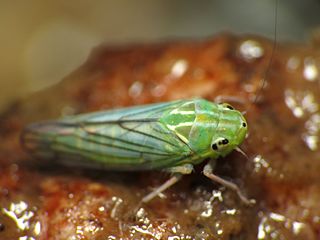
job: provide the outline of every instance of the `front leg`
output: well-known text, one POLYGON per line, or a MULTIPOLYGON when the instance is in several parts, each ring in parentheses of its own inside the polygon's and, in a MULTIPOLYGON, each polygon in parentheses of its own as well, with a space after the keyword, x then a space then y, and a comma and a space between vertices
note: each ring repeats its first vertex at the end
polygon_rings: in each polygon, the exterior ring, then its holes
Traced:
POLYGON ((249 199, 246 197, 244 195, 241 191, 237 185, 218 176, 214 174, 213 173, 213 168, 215 161, 209 161, 205 166, 203 170, 203 174, 210 179, 236 192, 239 197, 243 203, 244 203, 247 205, 251 205, 255 204, 256 201, 253 199, 249 199))
POLYGON ((176 183, 181 179, 183 175, 188 174, 190 174, 193 170, 193 166, 190 164, 184 164, 186 165, 177 166, 170 168, 166 169, 166 171, 173 173, 173 176, 164 183, 155 189, 143 198, 142 201, 143 203, 147 203, 148 202, 157 196, 161 193, 169 188, 176 183))

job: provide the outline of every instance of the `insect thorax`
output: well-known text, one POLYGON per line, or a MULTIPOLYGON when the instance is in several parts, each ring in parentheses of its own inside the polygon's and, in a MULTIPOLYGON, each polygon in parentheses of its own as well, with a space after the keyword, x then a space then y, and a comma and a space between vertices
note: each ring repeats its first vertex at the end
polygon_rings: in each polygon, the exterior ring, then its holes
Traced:
POLYGON ((188 144, 193 151, 198 153, 199 151, 206 150, 210 145, 214 130, 217 127, 219 115, 218 109, 216 104, 200 99, 188 101, 176 108, 165 113, 161 119, 161 122, 166 125, 166 127, 175 133, 184 143, 188 144))

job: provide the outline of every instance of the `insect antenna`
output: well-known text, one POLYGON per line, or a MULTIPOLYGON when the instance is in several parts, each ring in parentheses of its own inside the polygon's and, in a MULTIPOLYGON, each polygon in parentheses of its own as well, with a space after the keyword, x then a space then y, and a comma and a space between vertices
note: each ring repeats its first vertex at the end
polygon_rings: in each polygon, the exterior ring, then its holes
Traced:
POLYGON ((266 71, 264 73, 262 81, 260 86, 256 94, 254 99, 253 104, 256 104, 260 95, 262 92, 264 88, 266 83, 266 79, 267 79, 270 73, 270 69, 272 64, 274 60, 274 55, 277 45, 277 31, 278 13, 278 0, 276 0, 275 3, 275 10, 274 15, 275 13, 274 20, 274 39, 272 47, 272 51, 271 56, 268 62, 266 71))
MULTIPOLYGON (((247 111, 241 111, 242 115, 246 115, 249 111, 250 114, 250 111, 258 101, 261 94, 266 84, 266 81, 270 73, 270 69, 272 64, 274 60, 274 54, 276 50, 277 46, 277 32, 278 12, 278 0, 275 0, 274 22, 274 29, 273 36, 274 40, 273 42, 271 56, 268 61, 266 70, 263 75, 262 82, 261 81, 260 86, 258 89, 254 98, 253 104, 250 104, 249 109, 245 110, 247 111)), ((248 161, 249 159, 249 158, 247 154, 241 149, 238 147, 234 149, 243 155, 248 161)))
POLYGON ((248 160, 249 160, 249 158, 247 154, 239 147, 235 147, 237 148, 233 149, 240 153, 248 160))

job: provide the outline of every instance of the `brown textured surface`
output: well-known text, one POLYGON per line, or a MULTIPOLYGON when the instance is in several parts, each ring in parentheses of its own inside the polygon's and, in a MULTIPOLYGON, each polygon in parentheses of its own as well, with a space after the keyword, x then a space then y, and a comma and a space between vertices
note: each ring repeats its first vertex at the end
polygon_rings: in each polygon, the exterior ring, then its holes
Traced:
POLYGON ((252 102, 265 74, 272 51, 272 42, 258 37, 244 36, 220 35, 209 40, 114 48, 102 46, 96 49, 85 64, 58 85, 33 95, 14 105, 1 116, 0 177, 0 239, 16 239, 20 236, 28 236, 37 239, 133 239, 164 239, 175 236, 180 239, 320 239, 320 155, 319 146, 312 151, 304 139, 312 135, 316 140, 320 138, 319 77, 307 79, 305 73, 320 65, 319 59, 320 51, 314 46, 304 46, 279 44, 269 71, 266 84, 256 104, 252 102), (138 213, 134 212, 140 199, 154 187, 162 183, 168 176, 160 172, 120 173, 81 169, 72 169, 60 166, 42 165, 28 157, 19 146, 18 136, 23 126, 30 122, 59 117, 63 113, 74 113, 200 96, 212 101, 218 95, 239 97, 243 102, 236 107, 247 112, 249 135, 241 148, 248 154, 248 160, 236 152, 218 162, 216 173, 237 183, 247 195, 256 199, 258 204, 249 208, 242 205, 235 194, 212 183, 201 175, 201 167, 192 176, 185 176, 182 181, 165 193, 166 198, 157 198, 141 207, 138 213), (249 38, 264 51, 262 57, 247 59, 240 53, 240 47, 249 38), (177 63, 186 67, 182 75, 172 70, 177 63))

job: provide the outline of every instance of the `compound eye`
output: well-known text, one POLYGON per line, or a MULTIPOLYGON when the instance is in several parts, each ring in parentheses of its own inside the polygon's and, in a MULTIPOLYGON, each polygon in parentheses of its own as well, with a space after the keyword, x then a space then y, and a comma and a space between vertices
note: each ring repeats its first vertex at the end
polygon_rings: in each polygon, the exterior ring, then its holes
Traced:
POLYGON ((211 146, 213 150, 216 150, 214 151, 218 150, 218 146, 215 142, 214 144, 211 145, 213 146, 211 146))
POLYGON ((222 140, 218 143, 221 145, 227 145, 229 143, 228 138, 227 140, 226 138, 222 140))
POLYGON ((228 108, 230 110, 234 110, 234 109, 231 105, 227 104, 225 105, 227 109, 228 108))
POLYGON ((221 138, 217 139, 213 144, 212 142, 211 148, 215 151, 219 150, 229 144, 229 140, 225 138, 221 138))
POLYGON ((225 108, 231 110, 236 110, 230 105, 231 104, 225 103, 220 104, 225 108))

